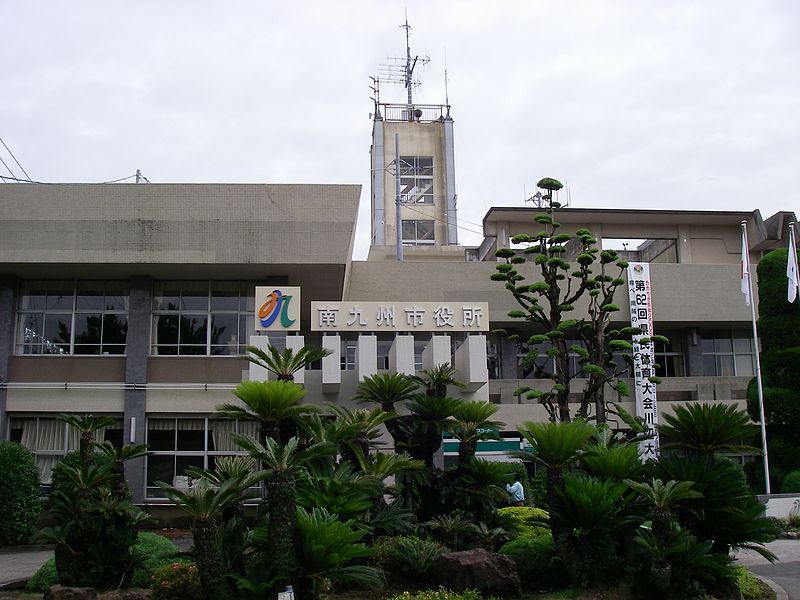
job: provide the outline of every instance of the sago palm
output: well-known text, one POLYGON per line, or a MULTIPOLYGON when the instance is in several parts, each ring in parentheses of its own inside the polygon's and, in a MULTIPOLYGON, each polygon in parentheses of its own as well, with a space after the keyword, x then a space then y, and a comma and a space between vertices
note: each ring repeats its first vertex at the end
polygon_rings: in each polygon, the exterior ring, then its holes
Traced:
POLYGON ((248 360, 274 374, 279 381, 294 381, 294 374, 311 364, 331 354, 332 350, 311 346, 304 346, 297 351, 287 348, 282 352, 269 344, 266 351, 254 346, 247 346, 246 350, 250 353, 248 360))
POLYGON ((120 447, 116 447, 109 441, 105 441, 101 443, 93 443, 97 449, 108 458, 112 466, 112 472, 118 477, 112 484, 112 492, 120 499, 125 498, 129 498, 130 494, 125 477, 125 462, 134 459, 148 456, 153 453, 149 451, 147 444, 137 445, 127 445, 120 447))
POLYGON ((419 385, 408 376, 401 373, 384 373, 366 377, 358 386, 354 399, 360 402, 370 402, 379 404, 384 411, 392 412, 397 404, 411 399, 417 391, 419 385))
POLYGON ((227 419, 255 420, 260 424, 260 440, 269 437, 281 441, 281 424, 286 421, 291 421, 303 415, 319 411, 318 407, 310 404, 299 404, 300 400, 306 396, 306 389, 290 381, 246 381, 238 384, 233 393, 245 406, 228 403, 216 406, 216 416, 227 419))
POLYGON ((666 424, 659 427, 659 433, 669 440, 661 446, 665 449, 676 448, 695 454, 710 456, 723 451, 738 453, 747 452, 756 454, 760 451, 752 446, 742 444, 742 440, 752 439, 759 434, 759 428, 751 421, 747 412, 739 410, 735 405, 699 403, 691 403, 684 406, 674 405, 674 414, 664 414, 663 418, 666 424))
POLYGON ((457 369, 446 362, 430 369, 423 370, 421 376, 411 375, 410 379, 423 386, 426 391, 426 395, 433 397, 443 397, 447 395, 447 386, 453 386, 463 388, 463 384, 455 379, 457 369))
POLYGON ((116 425, 118 419, 108 416, 95 416, 91 414, 82 415, 60 414, 56 418, 60 421, 77 429, 80 433, 79 448, 79 453, 82 465, 87 466, 95 462, 92 445, 94 441, 95 433, 101 429, 109 426, 116 425))
POLYGON ((442 433, 449 418, 454 415, 464 401, 449 397, 440 397, 418 394, 408 405, 411 415, 405 418, 403 425, 407 436, 405 442, 401 445, 401 449, 406 450, 413 457, 424 461, 427 467, 433 467, 433 456, 442 445, 442 433))
POLYGON ((316 443, 302 449, 298 448, 298 439, 294 436, 284 445, 271 438, 267 438, 263 444, 249 436, 234 434, 234 441, 262 465, 269 473, 266 484, 269 517, 268 536, 270 542, 266 559, 266 564, 272 565, 275 582, 279 584, 289 582, 294 562, 294 555, 289 549, 294 548, 294 535, 296 515, 297 492, 296 487, 296 471, 303 465, 316 459, 336 452, 336 446, 328 443, 316 443))
MULTIPOLYGON (((536 422, 526 421, 517 429, 531 448, 530 452, 511 451, 511 455, 524 461, 539 463, 546 468, 548 502, 553 514, 551 514, 551 528, 554 540, 558 545, 566 527, 559 515, 561 506, 561 496, 559 492, 563 493, 564 485, 564 471, 586 454, 585 446, 595 433, 596 428, 582 420, 547 422, 536 422)), ((566 548, 561 548, 562 556, 566 556, 566 548)))
POLYGON ((394 412, 386 412, 380 407, 375 407, 371 409, 358 408, 350 409, 329 403, 328 408, 336 418, 336 423, 338 427, 346 428, 356 434, 348 439, 343 437, 340 442, 340 450, 351 459, 357 447, 364 456, 369 456, 370 451, 378 446, 377 440, 380 436, 380 426, 397 416, 394 412))
POLYGON ((505 424, 490 419, 499 409, 497 405, 486 402, 462 402, 453 414, 453 419, 445 426, 454 438, 459 440, 459 446, 458 463, 460 467, 465 466, 476 453, 477 445, 480 440, 499 439, 497 430, 505 424))
POLYGON ((672 519, 676 504, 683 500, 690 499, 702 498, 703 494, 693 489, 694 482, 688 481, 680 481, 670 480, 665 483, 660 479, 654 478, 649 482, 637 482, 627 479, 623 482, 643 497, 652 507, 653 533, 660 541, 665 543, 672 528, 672 519))
POLYGON ((231 479, 223 481, 219 487, 213 485, 206 479, 201 479, 194 482, 193 486, 187 490, 179 490, 163 482, 156 482, 167 497, 181 509, 192 517, 192 530, 197 566, 204 592, 207 598, 221 598, 230 597, 231 593, 225 577, 225 562, 223 552, 219 542, 219 530, 218 519, 227 509, 241 501, 241 488, 238 481, 231 479))

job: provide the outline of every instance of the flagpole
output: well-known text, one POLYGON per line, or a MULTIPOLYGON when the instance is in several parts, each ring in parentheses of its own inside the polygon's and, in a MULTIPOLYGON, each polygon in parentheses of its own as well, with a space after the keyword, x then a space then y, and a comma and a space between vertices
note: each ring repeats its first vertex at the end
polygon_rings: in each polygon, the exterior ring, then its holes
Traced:
POLYGON ((752 279, 750 275, 749 245, 747 238, 747 221, 741 221, 743 252, 743 258, 746 259, 746 263, 743 267, 743 274, 746 274, 750 303, 754 346, 755 362, 756 370, 755 374, 757 385, 759 405, 761 437, 762 437, 762 447, 766 494, 771 494, 768 453, 765 418, 764 405, 759 346, 755 308, 755 302, 753 296, 752 279))

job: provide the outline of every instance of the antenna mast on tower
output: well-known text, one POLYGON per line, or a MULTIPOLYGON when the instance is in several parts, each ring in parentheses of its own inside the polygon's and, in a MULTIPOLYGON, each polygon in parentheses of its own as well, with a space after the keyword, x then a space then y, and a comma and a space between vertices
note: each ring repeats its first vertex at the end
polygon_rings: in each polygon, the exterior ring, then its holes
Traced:
POLYGON ((421 82, 414 77, 414 71, 417 64, 427 65, 431 59, 427 56, 421 57, 418 55, 412 57, 410 46, 410 35, 411 27, 408 22, 406 13, 405 23, 399 27, 405 30, 406 40, 406 54, 404 58, 394 57, 387 57, 389 63, 380 65, 378 80, 386 83, 401 84, 407 89, 407 105, 413 105, 413 96, 412 91, 414 87, 419 86, 421 82))

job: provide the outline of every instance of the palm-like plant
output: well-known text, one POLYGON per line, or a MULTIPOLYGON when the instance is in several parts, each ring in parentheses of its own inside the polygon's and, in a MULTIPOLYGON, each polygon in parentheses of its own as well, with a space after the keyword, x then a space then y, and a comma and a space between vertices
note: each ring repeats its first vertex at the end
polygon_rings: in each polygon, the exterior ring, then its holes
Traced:
POLYGON ((115 418, 108 416, 95 416, 91 414, 82 415, 60 414, 56 418, 60 421, 65 423, 75 428, 80 432, 79 449, 79 453, 82 465, 87 466, 95 462, 92 446, 95 433, 102 428, 108 427, 117 423, 115 418))
POLYGON ((418 388, 418 384, 408 376, 401 373, 384 373, 367 377, 358 385, 355 399, 360 402, 370 402, 379 404, 384 411, 389 412, 393 411, 396 404, 412 399, 418 388))
POLYGON ((249 436, 234 434, 234 441, 255 459, 261 461, 262 465, 269 473, 266 483, 269 516, 268 537, 270 541, 265 562, 272 565, 275 583, 279 584, 288 582, 293 568, 293 554, 286 549, 294 547, 294 535, 296 515, 297 492, 296 487, 296 472, 299 467, 316 459, 337 452, 334 445, 326 443, 316 443, 302 449, 298 448, 298 438, 292 437, 284 446, 272 438, 267 438, 263 444, 249 436))
POLYGON ((458 510, 446 515, 440 515, 422 524, 423 526, 427 528, 436 539, 453 550, 458 551, 464 548, 466 541, 476 533, 476 525, 463 513, 458 510))
POLYGON ((511 481, 513 472, 511 466, 507 463, 487 461, 473 458, 461 469, 452 473, 454 479, 449 490, 450 500, 452 504, 471 516, 475 522, 486 521, 499 504, 507 498, 505 485, 511 481))
POLYGON ((637 445, 625 443, 610 446, 600 445, 594 445, 589 447, 586 453, 581 459, 584 468, 592 475, 601 479, 607 479, 618 481, 634 477, 642 468, 637 445))
POLYGON ((756 454, 760 451, 752 446, 742 444, 741 440, 750 439, 758 435, 758 427, 752 423, 748 414, 740 410, 734 405, 697 403, 691 403, 684 406, 674 406, 674 415, 666 414, 663 417, 666 424, 659 427, 659 432, 669 440, 662 448, 677 448, 691 453, 709 456, 722 451, 727 451, 736 453, 747 452, 756 454))
POLYGON ((426 389, 426 395, 433 397, 443 397, 447 395, 447 386, 453 386, 463 388, 464 384, 454 379, 457 371, 454 367, 447 363, 443 363, 431 369, 423 370, 421 376, 414 375, 409 378, 422 386, 426 389))
POLYGON ((502 422, 491 420, 491 417, 500 409, 497 405, 486 402, 462 402, 457 408, 453 415, 454 419, 447 424, 447 429, 459 443, 458 465, 463 467, 474 457, 479 440, 499 439, 497 429, 503 426, 502 422))
POLYGON ((125 469, 124 464, 126 461, 147 456, 153 453, 147 450, 147 445, 127 445, 120 447, 116 447, 109 441, 105 441, 101 443, 94 443, 102 455, 103 454, 108 457, 111 465, 111 471, 118 477, 112 484, 112 492, 120 499, 125 498, 129 496, 129 491, 125 477, 125 469))
POLYGON ((406 439, 401 445, 401 449, 407 450, 412 457, 423 460, 428 467, 433 467, 433 457, 440 447, 442 442, 442 433, 449 418, 456 412, 463 402, 459 399, 448 397, 440 397, 418 394, 408 406, 411 414, 404 424, 406 439))
POLYGON ((290 381, 246 381, 238 384, 234 391, 234 395, 241 400, 244 406, 228 403, 223 404, 216 407, 216 416, 227 419, 255 420, 260 424, 260 439, 272 438, 281 441, 281 424, 286 421, 294 420, 304 415, 318 411, 318 407, 310 404, 298 404, 306 394, 305 388, 290 381))
MULTIPOLYGON (((360 541, 367 532, 356 528, 350 522, 344 523, 340 521, 337 515, 329 513, 323 509, 315 508, 310 512, 298 507, 296 515, 298 538, 296 547, 298 564, 303 580, 301 593, 305 593, 304 597, 318 599, 321 593, 329 590, 334 583, 352 583, 373 588, 381 587, 382 579, 380 570, 369 566, 347 564, 354 560, 366 558, 372 554, 372 550, 360 541)), ((289 549, 283 548, 284 553, 289 549)))
MULTIPOLYGON (((595 427, 581 420, 537 423, 529 421, 524 422, 517 430, 531 447, 531 452, 512 452, 511 455, 524 461, 535 461, 546 468, 548 502, 552 512, 550 522, 554 540, 559 546, 562 536, 566 533, 565 526, 560 516, 561 498, 560 492, 564 490, 564 470, 576 462, 586 454, 585 444, 595 434, 595 427)), ((567 549, 561 546, 560 551, 562 558, 566 558, 567 549)))
POLYGON ((397 416, 394 412, 386 412, 380 406, 369 409, 359 408, 351 409, 328 403, 328 408, 336 417, 337 427, 346 428, 354 433, 353 437, 349 439, 343 438, 339 449, 350 458, 353 458, 356 447, 365 458, 370 454, 370 450, 377 447, 377 440, 380 436, 380 426, 397 416))
POLYGON ((163 482, 156 482, 171 501, 193 518, 192 529, 196 560, 202 585, 207 598, 224 598, 232 596, 225 577, 225 562, 222 548, 219 542, 219 530, 218 519, 229 507, 241 501, 241 488, 239 480, 230 479, 223 481, 219 487, 210 483, 207 478, 196 480, 189 490, 179 490, 163 482))
POLYGON ((665 483, 660 479, 653 478, 650 482, 642 483, 626 479, 624 483, 639 494, 652 505, 653 534, 661 541, 665 543, 671 530, 673 513, 676 504, 684 499, 703 498, 703 494, 693 489, 693 482, 687 481, 678 481, 670 480, 665 483))
POLYGON ((309 346, 304 346, 297 351, 287 348, 281 352, 269 344, 266 351, 254 346, 247 346, 246 350, 250 353, 249 361, 267 370, 275 375, 279 381, 294 381, 294 374, 311 364, 331 354, 332 350, 309 346))

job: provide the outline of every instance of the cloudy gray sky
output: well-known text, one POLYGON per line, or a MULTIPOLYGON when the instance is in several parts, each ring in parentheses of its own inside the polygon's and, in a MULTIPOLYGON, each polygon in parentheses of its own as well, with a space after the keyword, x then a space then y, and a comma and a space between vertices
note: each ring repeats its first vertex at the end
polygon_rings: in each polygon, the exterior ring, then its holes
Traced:
MULTIPOLYGON (((138 168, 153 182, 362 183, 363 189, 356 257, 365 256, 368 243, 370 112, 369 78, 389 56, 403 56, 405 43, 401 25, 406 7, 412 29, 412 51, 431 58, 415 96, 418 102, 443 103, 445 55, 456 140, 456 175, 462 243, 478 244, 481 219, 491 205, 523 205, 524 191, 532 195, 536 180, 547 175, 568 182, 573 206, 761 210, 764 215, 800 207, 800 3, 792 1, 529 1, 525 2, 421 1, 146 1, 132 2, 0 0, 0 134, 33 179, 47 182, 101 182, 131 175, 138 168)), ((402 87, 383 89, 382 101, 402 100, 402 87)), ((18 175, 19 170, 1 146, 0 155, 18 175)))

